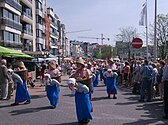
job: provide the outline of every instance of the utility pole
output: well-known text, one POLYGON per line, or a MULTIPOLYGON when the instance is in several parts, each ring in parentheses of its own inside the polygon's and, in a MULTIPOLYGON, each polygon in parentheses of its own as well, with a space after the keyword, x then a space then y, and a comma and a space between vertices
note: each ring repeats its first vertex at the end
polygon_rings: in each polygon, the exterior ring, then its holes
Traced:
MULTIPOLYGON (((102 33, 101 36, 101 44, 103 45, 103 39, 104 41, 103 35, 102 33)), ((100 58, 102 58, 102 49, 101 48, 102 46, 100 46, 100 58)))
POLYGON ((156 32, 157 25, 156 22, 157 24, 157 0, 155 0, 155 12, 154 25, 154 60, 158 59, 157 58, 157 41, 156 34, 157 30, 156 32))

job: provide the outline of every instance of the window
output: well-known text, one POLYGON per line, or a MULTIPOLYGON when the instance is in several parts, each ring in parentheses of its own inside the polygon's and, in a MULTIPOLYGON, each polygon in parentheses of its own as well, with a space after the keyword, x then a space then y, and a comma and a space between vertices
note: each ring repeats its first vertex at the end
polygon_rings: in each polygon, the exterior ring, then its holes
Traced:
POLYGON ((36 36, 42 38, 42 30, 37 29, 36 32, 36 36))
POLYGON ((32 25, 28 24, 22 24, 22 28, 24 33, 32 35, 32 25))
POLYGON ((4 41, 7 41, 9 38, 9 33, 5 31, 4 32, 4 41))
POLYGON ((9 39, 10 41, 14 41, 14 35, 15 34, 11 33, 10 33, 9 37, 10 35, 9 39))
POLYGON ((43 44, 38 43, 36 44, 37 48, 37 51, 42 51, 43 47, 43 44))
POLYGON ((36 17, 36 23, 40 23, 42 26, 43 22, 42 17, 38 15, 36 17))
POLYGON ((31 9, 24 6, 22 6, 22 10, 23 14, 30 18, 31 20, 32 18, 32 10, 31 9))
POLYGON ((14 21, 19 23, 20 21, 19 16, 18 16, 14 14, 14 21))
POLYGON ((13 35, 15 36, 14 39, 15 42, 19 42, 19 35, 17 34, 13 35))
POLYGON ((8 17, 8 11, 5 9, 3 9, 3 17, 9 18, 8 17))
POLYGON ((13 20, 13 14, 9 12, 8 13, 8 18, 12 20, 13 20))
POLYGON ((36 3, 36 9, 38 9, 42 11, 43 10, 42 7, 42 3, 38 1, 36 3))
POLYGON ((5 31, 3 32, 4 34, 3 35, 3 39, 5 42, 9 42, 9 41, 13 43, 19 43, 20 41, 20 35, 13 33, 5 31))

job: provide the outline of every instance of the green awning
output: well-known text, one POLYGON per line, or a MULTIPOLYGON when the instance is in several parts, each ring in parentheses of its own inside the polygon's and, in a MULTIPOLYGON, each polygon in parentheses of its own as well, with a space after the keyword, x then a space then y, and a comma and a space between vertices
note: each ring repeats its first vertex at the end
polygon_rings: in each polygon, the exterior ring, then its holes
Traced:
POLYGON ((17 50, 11 49, 4 47, 0 46, 0 56, 6 57, 19 58, 34 58, 32 56, 25 54, 17 50))

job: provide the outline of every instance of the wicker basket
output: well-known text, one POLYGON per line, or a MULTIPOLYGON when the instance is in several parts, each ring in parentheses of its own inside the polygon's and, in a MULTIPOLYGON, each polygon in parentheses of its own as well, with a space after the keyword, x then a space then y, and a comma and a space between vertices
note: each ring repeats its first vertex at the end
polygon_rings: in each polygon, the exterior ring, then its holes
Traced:
POLYGON ((17 73, 20 77, 21 77, 23 81, 26 81, 27 79, 28 71, 26 70, 18 70, 13 72, 17 73))
POLYGON ((63 82, 61 80, 61 75, 57 77, 52 77, 52 79, 54 79, 58 81, 59 83, 63 82))

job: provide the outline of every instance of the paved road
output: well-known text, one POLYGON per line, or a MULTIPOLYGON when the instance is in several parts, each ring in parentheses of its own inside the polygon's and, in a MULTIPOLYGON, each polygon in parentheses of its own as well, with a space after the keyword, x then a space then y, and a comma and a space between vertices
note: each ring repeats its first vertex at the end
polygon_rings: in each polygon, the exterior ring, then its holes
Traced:
MULTIPOLYGON (((94 93, 92 102, 94 107, 93 120, 88 125, 164 125, 168 124, 168 122, 162 119, 163 113, 163 104, 161 101, 149 102, 141 103, 137 102, 139 96, 135 95, 132 95, 130 89, 120 86, 118 88, 118 99, 107 99, 106 90, 102 83, 100 83, 98 88, 97 86, 94 93)), ((0 101, 0 125, 20 125, 18 124, 25 125, 78 125, 77 121, 75 109, 74 97, 70 97, 70 90, 66 87, 64 80, 62 85, 61 90, 60 101, 58 107, 55 109, 49 109, 49 103, 47 98, 45 94, 44 87, 40 87, 36 86, 34 89, 29 88, 30 93, 32 96, 32 100, 31 104, 26 105, 22 104, 17 106, 11 107, 10 105, 13 101, 13 99, 8 101, 0 101)), ((67 77, 64 77, 63 80, 67 79, 67 77)))

